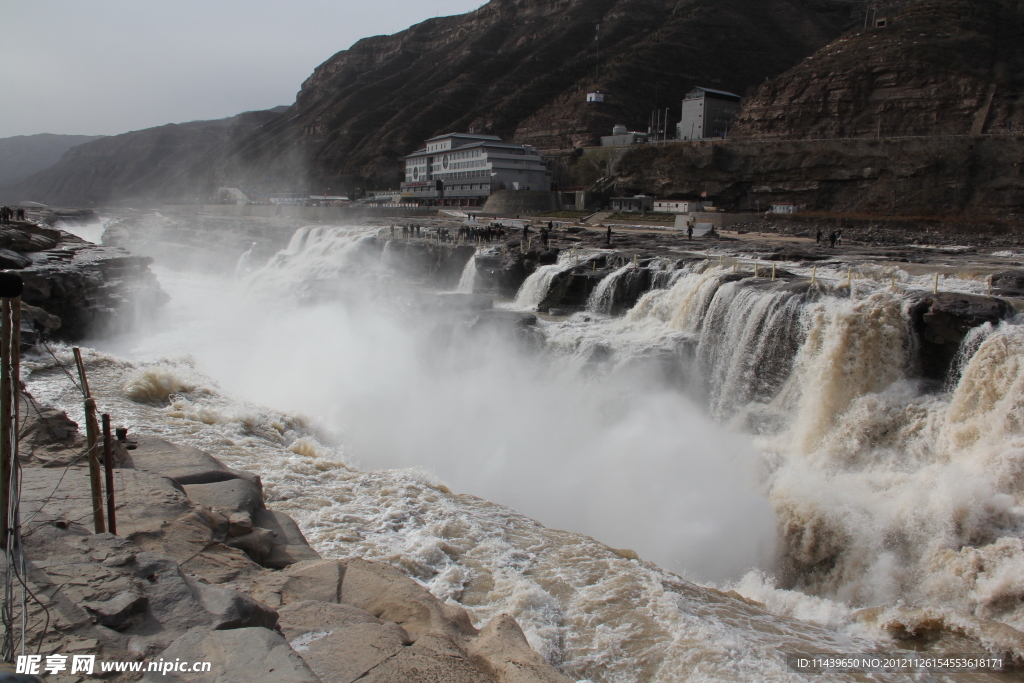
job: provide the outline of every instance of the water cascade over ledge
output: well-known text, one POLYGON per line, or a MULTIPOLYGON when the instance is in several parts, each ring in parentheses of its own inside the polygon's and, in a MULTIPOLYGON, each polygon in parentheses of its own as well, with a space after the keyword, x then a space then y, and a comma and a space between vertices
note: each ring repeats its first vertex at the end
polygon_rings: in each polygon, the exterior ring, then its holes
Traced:
MULTIPOLYGON (((576 678, 605 683, 689 680, 789 680, 781 651, 862 651, 897 647, 893 634, 916 633, 933 645, 1024 654, 1024 541, 1024 325, 1008 316, 970 330, 940 378, 923 361, 928 292, 819 272, 815 283, 796 265, 773 280, 694 256, 610 267, 606 253, 563 253, 528 276, 515 298, 492 311, 461 308, 463 301, 394 284, 416 247, 383 239, 372 229, 303 228, 270 263, 232 282, 160 276, 176 299, 169 323, 134 344, 135 361, 94 354, 97 381, 115 408, 156 433, 186 432, 196 445, 220 448, 229 464, 259 471, 272 498, 297 519, 323 554, 388 560, 480 619, 507 610, 521 623, 532 645, 576 678), (561 279, 597 270, 607 268, 579 313, 538 320, 524 312, 540 309, 561 279), (308 298, 298 307, 292 294, 317 290, 348 277, 373 294, 369 303, 308 298), (668 572, 733 591, 755 604, 687 582, 668 572), (504 333, 531 324, 541 346, 504 333), (171 387, 139 400, 121 388, 171 387), (394 290, 396 305, 379 295, 383 282, 394 290)), ((74 405, 58 388, 59 370, 41 360, 29 383, 42 398, 74 405)), ((471 293, 479 256, 466 253, 448 289, 471 293)))

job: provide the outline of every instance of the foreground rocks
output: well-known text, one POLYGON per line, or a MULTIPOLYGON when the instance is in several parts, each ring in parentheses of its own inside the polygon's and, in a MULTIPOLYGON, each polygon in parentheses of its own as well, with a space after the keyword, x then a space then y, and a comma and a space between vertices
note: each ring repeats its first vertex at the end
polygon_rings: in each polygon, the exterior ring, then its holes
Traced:
POLYGON ((463 608, 443 603, 417 582, 391 566, 356 559, 322 560, 288 516, 266 508, 258 475, 228 468, 203 451, 144 436, 133 451, 116 449, 117 534, 92 534, 92 508, 81 434, 65 414, 28 402, 23 406, 24 424, 22 517, 30 588, 46 607, 29 603, 29 647, 43 654, 96 654, 99 661, 207 661, 212 671, 201 673, 154 672, 106 674, 107 680, 186 681, 283 681, 301 683, 428 681, 460 683, 565 683, 569 680, 531 649, 515 620, 502 614, 477 631, 463 608))

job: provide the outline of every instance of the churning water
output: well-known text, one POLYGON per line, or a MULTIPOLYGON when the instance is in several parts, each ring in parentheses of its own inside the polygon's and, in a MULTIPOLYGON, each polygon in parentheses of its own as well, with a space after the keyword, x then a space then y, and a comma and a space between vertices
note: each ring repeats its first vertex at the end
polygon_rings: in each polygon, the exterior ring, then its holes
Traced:
MULTIPOLYGON (((915 379, 915 352, 904 294, 859 279, 851 292, 738 278, 707 260, 650 279, 653 287, 621 318, 586 314, 541 323, 542 347, 476 324, 397 280, 388 254, 368 228, 305 228, 269 263, 234 277, 157 269, 173 300, 150 327, 87 356, 95 392, 116 421, 198 446, 262 476, 271 505, 292 514, 325 557, 361 556, 390 562, 413 574, 439 597, 463 604, 479 623, 502 611, 515 616, 536 648, 571 676, 596 682, 800 680, 786 665, 784 654, 896 648, 893 636, 917 635, 911 644, 943 651, 1024 652, 1024 330, 1013 321, 970 335, 946 390, 915 379)), ((29 381, 32 392, 77 414, 73 390, 54 363, 39 359, 29 381)), ((527 279, 513 306, 536 309, 555 276, 574 265, 566 257, 527 279)), ((590 305, 601 312, 631 271, 618 269, 590 305)), ((464 271, 459 289, 470 289, 474 276, 464 271)))

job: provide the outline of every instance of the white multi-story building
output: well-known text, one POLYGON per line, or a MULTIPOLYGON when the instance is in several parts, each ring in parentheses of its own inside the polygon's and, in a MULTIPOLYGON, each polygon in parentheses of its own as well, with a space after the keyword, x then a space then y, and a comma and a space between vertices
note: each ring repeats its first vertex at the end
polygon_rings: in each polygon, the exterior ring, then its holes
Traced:
POLYGON ((484 203, 494 190, 520 190, 551 191, 551 176, 545 161, 533 147, 503 142, 499 137, 490 135, 452 133, 427 140, 425 148, 407 156, 405 178, 401 188, 403 200, 425 205, 475 206, 484 203))
POLYGON ((739 110, 742 98, 733 93, 698 87, 688 92, 682 104, 682 117, 677 126, 677 138, 681 140, 698 140, 712 138, 723 138, 727 136, 730 125, 739 110))

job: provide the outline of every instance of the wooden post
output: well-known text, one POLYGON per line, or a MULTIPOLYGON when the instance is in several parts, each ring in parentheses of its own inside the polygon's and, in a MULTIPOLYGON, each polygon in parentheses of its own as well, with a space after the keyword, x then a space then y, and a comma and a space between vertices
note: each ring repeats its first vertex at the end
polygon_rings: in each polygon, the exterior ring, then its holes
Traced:
POLYGON ((938 294, 939 273, 935 273, 934 279, 933 294, 938 294))
POLYGON ((115 509, 113 468, 112 440, 109 414, 102 414, 103 448, 106 492, 107 526, 110 533, 117 534, 116 528, 115 509))
POLYGON ((776 263, 773 262, 772 267, 772 273, 771 280, 773 283, 776 279, 776 263))
POLYGON ((987 279, 987 292, 988 296, 992 296, 993 290, 993 276, 994 275, 990 274, 987 279))
POLYGON ((95 533, 105 533, 105 527, 103 509, 103 501, 101 477, 98 453, 98 435, 99 430, 96 417, 96 405, 89 388, 81 353, 79 347, 74 347, 73 351, 85 399, 85 414, 87 433, 87 444, 88 460, 93 509, 94 529, 95 533))
POLYGON ((13 443, 12 434, 13 411, 11 385, 11 338, 12 334, 11 313, 11 299, 4 297, 0 306, 0 379, 0 458, 3 462, 0 466, 0 536, 0 546, 6 550, 10 523, 9 514, 9 497, 13 472, 15 455, 12 450, 13 443))
POLYGON ((812 266, 812 271, 811 286, 815 285, 816 279, 816 266, 812 266))

